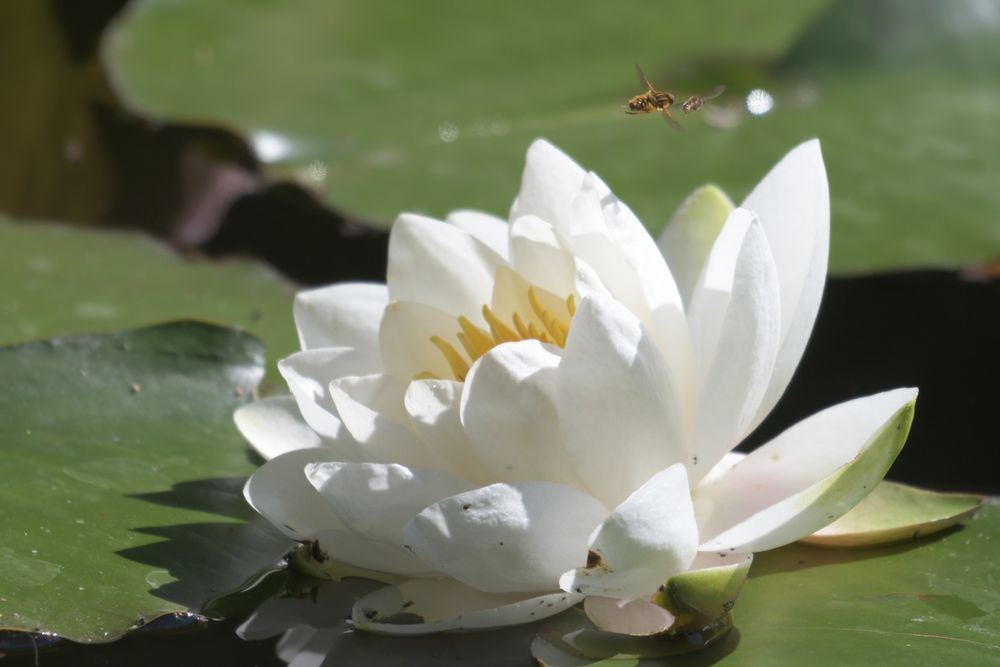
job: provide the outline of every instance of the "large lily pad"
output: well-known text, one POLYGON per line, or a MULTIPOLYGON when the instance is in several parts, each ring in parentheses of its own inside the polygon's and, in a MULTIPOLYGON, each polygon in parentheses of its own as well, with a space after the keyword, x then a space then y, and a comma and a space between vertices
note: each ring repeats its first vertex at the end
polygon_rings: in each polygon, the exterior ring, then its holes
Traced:
MULTIPOLYGON (((749 580, 732 611, 734 629, 703 651, 664 660, 639 660, 643 652, 656 656, 655 648, 635 642, 616 659, 609 659, 599 645, 588 647, 596 657, 588 659, 578 654, 582 643, 560 641, 563 635, 588 628, 585 619, 577 617, 577 627, 568 626, 566 617, 556 621, 539 637, 536 655, 551 667, 575 665, 717 665, 721 667, 827 665, 983 665, 1000 663, 1000 565, 995 556, 1000 534, 1000 504, 993 502, 959 528, 899 546, 862 549, 833 549, 797 544, 755 556, 749 580)), ((619 648, 610 642, 604 648, 613 655, 619 648)), ((661 654, 672 646, 660 646, 661 654)))
MULTIPOLYGON (((0 345, 76 333, 106 332, 178 319, 200 319, 248 330, 264 342, 270 359, 277 359, 298 348, 291 316, 292 285, 261 264, 241 261, 209 262, 187 260, 146 236, 132 233, 83 230, 51 225, 17 223, 0 218, 0 345)), ((271 388, 284 386, 272 363, 266 382, 271 388)))
POLYGON ((288 543, 247 507, 241 492, 245 477, 256 467, 232 421, 232 411, 250 397, 264 370, 261 344, 247 334, 197 323, 180 323, 116 334, 56 339, 0 349, 0 546, 0 628, 48 631, 79 641, 108 641, 162 613, 199 610, 208 600, 229 591, 265 565, 276 561, 288 543))
POLYGON ((1000 93, 985 55, 1000 53, 1000 23, 975 19, 990 1, 838 1, 827 16, 817 11, 831 3, 778 0, 751 6, 736 0, 711 3, 539 3, 526 0, 488 4, 441 0, 416 3, 307 0, 280 3, 182 0, 135 2, 107 39, 103 55, 119 92, 129 106, 156 118, 224 123, 247 134, 273 176, 293 176, 319 189, 331 203, 388 223, 402 209, 440 215, 453 208, 470 206, 504 214, 514 196, 525 148, 535 136, 547 136, 602 176, 654 231, 688 191, 715 180, 738 202, 785 150, 811 135, 822 138, 832 186, 834 270, 985 260, 996 254, 1000 192, 993 183, 1000 136, 993 130, 1000 93), (727 83, 730 92, 685 122, 689 132, 679 135, 656 117, 625 117, 619 105, 639 91, 632 62, 642 63, 655 84, 683 93, 727 83), (740 109, 750 88, 767 88, 774 100, 773 112, 754 118, 740 109), (876 26, 863 45, 850 40, 838 45, 845 23, 876 26), (922 47, 920 58, 882 57, 879 40, 901 45, 893 53, 909 54, 914 40, 922 47), (821 63, 797 36, 834 45, 821 63))

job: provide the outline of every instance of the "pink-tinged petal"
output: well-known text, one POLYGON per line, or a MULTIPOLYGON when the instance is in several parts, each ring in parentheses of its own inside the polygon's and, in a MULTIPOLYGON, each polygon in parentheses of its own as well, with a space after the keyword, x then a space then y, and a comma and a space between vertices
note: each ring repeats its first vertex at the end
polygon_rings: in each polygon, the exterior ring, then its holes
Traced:
POLYGON ((415 554, 430 567, 481 591, 503 593, 554 590, 562 571, 584 563, 589 535, 608 513, 595 498, 573 488, 547 482, 517 482, 509 484, 495 484, 445 499, 425 509, 404 528, 404 539, 415 554))
POLYGON ((302 350, 329 347, 351 347, 369 362, 369 366, 365 372, 378 372, 381 368, 379 361, 377 345, 377 333, 384 308, 389 300, 386 285, 370 283, 343 283, 304 291, 296 294, 293 305, 293 312, 302 350))
POLYGON ((455 226, 422 216, 403 214, 397 220, 390 233, 388 257, 387 284, 391 300, 422 303, 456 315, 464 315, 478 324, 483 321, 480 311, 483 305, 489 303, 495 270, 506 263, 503 258, 477 239, 455 226))
POLYGON ((476 362, 467 377, 460 405, 462 425, 477 459, 482 462, 486 474, 492 481, 545 480, 580 487, 580 481, 566 455, 559 429, 556 399, 556 383, 559 361, 558 348, 531 339, 514 343, 506 343, 493 348, 476 362))
POLYGON ((560 577, 560 586, 564 590, 586 594, 620 598, 635 598, 649 595, 671 576, 688 568, 694 559, 698 548, 698 530, 688 486, 688 478, 683 464, 676 464, 657 473, 613 511, 591 536, 587 566, 567 571, 560 577))
POLYGON ((842 516, 870 492, 883 477, 903 445, 911 423, 917 391, 913 389, 897 389, 835 405, 801 421, 753 452, 712 483, 700 485, 695 491, 703 551, 760 551, 778 547, 809 535, 842 516))
POLYGON ((511 267, 529 283, 563 298, 574 293, 575 269, 574 258, 561 243, 554 229, 550 224, 534 216, 524 216, 511 223, 511 267))
POLYGON ((404 397, 404 406, 416 431, 429 451, 436 456, 441 468, 481 484, 488 483, 488 477, 481 462, 472 449, 460 419, 460 402, 464 385, 460 382, 443 380, 420 380, 411 382, 404 397))
POLYGON ((394 464, 321 462, 305 466, 305 473, 308 480, 332 507, 346 527, 362 536, 403 548, 403 527, 423 509, 443 499, 475 488, 471 482, 439 470, 409 468, 394 464))
POLYGON ((781 345, 773 375, 752 427, 763 421, 785 390, 802 356, 816 318, 826 278, 829 248, 830 208, 828 183, 819 141, 814 139, 795 147, 769 172, 741 205, 757 213, 770 245, 778 273, 781 301, 781 345))
POLYGON ((248 480, 244 488, 244 496, 250 505, 282 532, 293 539, 301 541, 312 538, 321 531, 342 528, 342 523, 331 507, 313 487, 305 476, 304 469, 308 463, 336 460, 337 453, 324 447, 297 450, 281 454, 262 465, 248 480))
POLYGON ((471 588, 451 579, 428 580, 422 579, 405 582, 397 586, 387 587, 366 596, 355 604, 351 618, 358 629, 389 635, 420 635, 446 631, 472 630, 494 628, 531 622, 557 614, 579 602, 582 596, 559 591, 542 595, 530 596, 520 593, 487 593, 471 588), (418 617, 420 622, 391 623, 386 620, 400 614, 406 614, 418 617))
POLYGON ((403 401, 408 382, 389 375, 346 376, 333 381, 330 386, 330 392, 338 413, 347 429, 360 446, 364 462, 399 463, 416 466, 426 465, 432 460, 417 435, 411 428, 404 408, 403 401))
POLYGON ((324 438, 334 440, 347 434, 339 418, 328 388, 331 381, 342 376, 363 373, 367 365, 357 358, 356 352, 350 348, 323 348, 295 353, 279 361, 278 369, 285 380, 300 409, 303 418, 310 427, 324 438))
POLYGON ((431 341, 432 337, 440 337, 458 348, 462 347, 454 335, 461 330, 457 317, 434 307, 412 302, 393 301, 386 307, 379 333, 379 345, 385 373, 404 380, 408 380, 423 373, 429 373, 440 378, 452 378, 452 371, 441 351, 431 341))
POLYGON ((572 213, 572 203, 578 192, 585 174, 584 170, 565 154, 545 140, 540 139, 533 142, 528 151, 520 190, 510 213, 510 219, 514 220, 525 215, 534 215, 548 222, 561 231, 572 234, 576 218, 572 213))
POLYGON ((736 209, 730 217, 711 252, 692 300, 691 325, 696 367, 700 379, 692 433, 691 475, 695 481, 701 479, 749 430, 772 373, 779 344, 780 328, 780 306, 776 272, 765 235, 753 215, 744 209, 736 209))
POLYGON ((457 210, 448 214, 445 221, 455 226, 469 234, 490 248, 500 256, 506 259, 509 255, 508 222, 491 214, 473 210, 457 210))
POLYGON ((613 298, 595 296, 584 300, 577 310, 558 371, 558 421, 568 460, 583 480, 586 488, 609 507, 614 507, 648 479, 651 471, 661 470, 686 459, 684 426, 669 371, 649 333, 631 313, 613 298))
POLYGON ((234 414, 234 420, 241 433, 258 453, 267 460, 289 451, 323 446, 323 439, 306 424, 302 417, 295 399, 289 395, 265 398, 240 407, 234 414))
POLYGON ((623 599, 599 596, 588 596, 584 602, 584 611, 593 624, 599 629, 620 634, 639 636, 659 634, 666 631, 674 624, 675 616, 663 607, 653 604, 646 598, 623 599))

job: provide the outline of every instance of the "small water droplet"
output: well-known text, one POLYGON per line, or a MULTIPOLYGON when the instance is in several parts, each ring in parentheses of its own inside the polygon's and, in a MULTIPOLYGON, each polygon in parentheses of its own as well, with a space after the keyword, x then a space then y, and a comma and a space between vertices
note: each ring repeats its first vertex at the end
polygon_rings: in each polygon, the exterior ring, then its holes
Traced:
POLYGON ((452 143, 458 140, 459 136, 459 127, 452 121, 443 121, 438 127, 438 135, 440 140, 445 143, 452 143))
POLYGON ((758 116, 766 114, 772 110, 774 105, 774 98, 768 91, 759 88, 750 91, 747 95, 745 101, 747 110, 751 115, 758 116))

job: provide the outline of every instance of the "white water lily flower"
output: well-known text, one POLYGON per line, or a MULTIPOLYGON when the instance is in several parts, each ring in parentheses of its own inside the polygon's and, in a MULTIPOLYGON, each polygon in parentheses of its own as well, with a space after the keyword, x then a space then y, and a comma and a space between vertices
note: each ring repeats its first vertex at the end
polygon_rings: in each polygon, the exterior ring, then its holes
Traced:
POLYGON ((544 140, 533 143, 509 222, 481 213, 458 210, 443 222, 408 213, 399 217, 390 235, 387 285, 343 284, 299 293, 293 310, 303 350, 279 362, 292 395, 261 400, 238 410, 235 421, 266 463, 246 484, 248 501, 293 540, 313 540, 334 561, 392 574, 398 584, 361 599, 352 612, 356 625, 376 631, 413 634, 514 624, 543 618, 592 595, 623 600, 649 597, 668 577, 691 568, 699 552, 731 557, 781 546, 810 534, 844 514, 881 480, 905 439, 917 390, 901 388, 833 406, 795 425, 746 457, 729 452, 767 416, 790 381, 814 323, 825 280, 829 237, 829 191, 819 145, 814 139, 789 152, 737 209, 715 188, 702 189, 686 200, 657 243, 604 183, 544 140), (417 614, 423 622, 398 625, 384 620, 396 612, 417 614))

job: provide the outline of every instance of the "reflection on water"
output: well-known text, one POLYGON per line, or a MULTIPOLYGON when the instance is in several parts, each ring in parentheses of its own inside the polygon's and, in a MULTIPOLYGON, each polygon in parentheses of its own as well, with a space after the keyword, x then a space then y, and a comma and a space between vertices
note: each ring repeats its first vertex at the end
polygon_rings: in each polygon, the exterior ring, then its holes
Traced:
POLYGON ((747 111, 752 115, 759 116, 766 114, 771 111, 774 105, 774 98, 768 91, 760 88, 757 88, 750 91, 747 95, 745 101, 747 111))
POLYGON ((459 137, 459 128, 453 121, 443 121, 438 127, 438 136, 441 141, 445 143, 454 143, 459 137))

